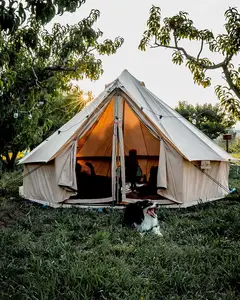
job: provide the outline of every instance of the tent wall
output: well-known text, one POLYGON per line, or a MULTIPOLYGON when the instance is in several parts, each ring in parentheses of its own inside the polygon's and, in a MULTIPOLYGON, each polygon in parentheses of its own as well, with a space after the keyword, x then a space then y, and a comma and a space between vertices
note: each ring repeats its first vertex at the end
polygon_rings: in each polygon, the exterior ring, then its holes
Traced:
POLYGON ((150 132, 139 118, 133 111, 130 107, 126 101, 124 101, 124 106, 123 125, 124 143, 125 153, 127 156, 130 149, 137 149, 138 155, 143 156, 158 156, 159 154, 160 140, 150 133, 150 132))
POLYGON ((77 183, 75 171, 76 163, 76 153, 77 141, 73 140, 66 149, 65 149, 56 157, 55 162, 55 166, 56 178, 58 186, 60 186, 68 190, 73 191, 77 191, 77 183))
POLYGON ((112 151, 112 138, 113 134, 114 112, 114 100, 112 99, 101 116, 98 119, 96 123, 92 124, 91 128, 79 139, 77 153, 77 157, 104 157, 106 156, 111 157, 112 151))
MULTIPOLYGON (((93 164, 96 174, 104 176, 111 176, 111 157, 104 157, 106 158, 98 157, 92 157, 90 158, 86 157, 84 158, 77 158, 78 163, 81 164, 85 164, 86 162, 90 162, 93 164)), ((152 166, 158 166, 158 159, 154 157, 139 157, 138 160, 140 166, 143 172, 143 174, 146 174, 148 180, 150 174, 150 170, 152 166)))
POLYGON ((87 162, 91 162, 94 167, 95 171, 97 175, 108 176, 110 177, 111 175, 111 158, 109 157, 107 157, 104 159, 97 157, 98 158, 91 157, 93 158, 77 158, 77 162, 82 165, 83 165, 87 162))
POLYGON ((158 178, 157 186, 159 187, 158 194, 180 204, 184 202, 183 178, 183 159, 181 155, 166 142, 162 140, 161 143, 161 150, 160 157, 159 161, 158 178), (167 189, 161 189, 161 187, 165 187, 167 189))
POLYGON ((56 177, 55 162, 53 161, 43 165, 37 164, 24 164, 24 175, 28 175, 23 179, 23 196, 28 199, 37 200, 41 200, 52 203, 58 203, 64 200, 69 198, 73 193, 66 190, 58 186, 56 177))
MULTIPOLYGON (((227 192, 221 187, 217 184, 211 179, 194 166, 193 163, 200 166, 200 162, 195 162, 191 163, 184 159, 183 168, 183 181, 184 199, 184 203, 189 203, 194 201, 209 200, 219 198, 226 196, 227 192)), ((223 162, 211 161, 210 163, 211 169, 204 171, 207 173, 222 185, 228 189, 229 162, 223 162)))
POLYGON ((114 99, 111 99, 105 110, 101 116, 97 120, 88 130, 78 141, 77 152, 77 162, 80 164, 85 164, 86 162, 90 162, 93 164, 96 174, 104 176, 111 176, 112 145, 113 128, 114 116, 114 99))
POLYGON ((142 170, 143 174, 146 174, 147 178, 147 180, 149 179, 150 171, 151 167, 154 166, 158 166, 158 159, 149 157, 145 157, 147 158, 142 158, 138 159, 138 162, 142 170))
POLYGON ((140 119, 136 111, 133 111, 133 107, 132 109, 125 99, 123 102, 123 125, 124 147, 124 151, 127 156, 130 149, 136 149, 138 154, 138 161, 144 175, 145 173, 148 179, 149 178, 150 172, 151 166, 158 166, 158 161, 160 146, 160 141, 157 135, 153 135, 140 119))

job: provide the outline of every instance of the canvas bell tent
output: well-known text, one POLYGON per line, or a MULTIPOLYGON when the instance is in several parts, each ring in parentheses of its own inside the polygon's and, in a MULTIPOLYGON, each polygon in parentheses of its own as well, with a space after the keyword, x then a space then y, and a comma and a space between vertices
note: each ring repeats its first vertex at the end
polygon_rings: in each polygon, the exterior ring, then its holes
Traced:
POLYGON ((229 162, 232 157, 174 110, 148 90, 143 83, 124 70, 119 77, 106 87, 102 93, 73 118, 21 160, 20 164, 24 164, 23 196, 28 199, 53 206, 58 206, 64 204, 74 204, 109 203, 117 200, 119 189, 121 193, 121 201, 128 202, 133 201, 126 191, 125 160, 130 149, 136 149, 140 167, 148 180, 151 166, 157 166, 157 193, 160 197, 154 200, 160 204, 187 206, 195 204, 201 201, 210 201, 224 197, 228 192, 228 184, 229 162), (86 162, 91 163, 94 167, 96 177, 92 176, 87 184, 76 177, 76 163, 84 166, 86 162), (121 170, 121 189, 118 188, 116 172, 118 166, 121 170), (81 197, 76 196, 77 187, 79 187, 81 197))

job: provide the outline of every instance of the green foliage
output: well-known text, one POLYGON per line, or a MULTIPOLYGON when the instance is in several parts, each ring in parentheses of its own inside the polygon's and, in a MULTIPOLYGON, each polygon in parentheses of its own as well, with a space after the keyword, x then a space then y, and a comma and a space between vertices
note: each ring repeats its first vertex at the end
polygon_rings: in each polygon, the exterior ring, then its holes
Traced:
POLYGON ((181 52, 179 51, 174 51, 173 55, 172 56, 172 61, 176 64, 181 65, 183 62, 183 56, 181 52))
MULTIPOLYGON (((103 40, 103 32, 98 29, 93 28, 100 15, 99 10, 91 10, 89 16, 80 21, 75 25, 69 25, 63 26, 59 24, 55 24, 50 32, 43 28, 40 23, 36 22, 36 18, 30 17, 25 25, 20 27, 9 34, 4 31, 0 32, 0 129, 1 133, 0 140, 0 154, 7 155, 9 150, 15 153, 37 144, 42 141, 53 125, 54 121, 51 112, 55 109, 61 110, 61 94, 71 91, 71 87, 70 80, 75 79, 80 80, 84 78, 88 78, 92 80, 97 80, 103 72, 102 62, 98 55, 109 55, 114 54, 123 43, 123 38, 117 38, 113 41, 108 39, 103 40), (38 104, 42 102, 45 102, 44 108, 38 104), (17 114, 17 118, 12 117, 17 114)), ((63 115, 58 119, 64 120, 77 110, 74 109, 68 113, 67 108, 71 108, 71 104, 64 109, 63 115)), ((69 1, 54 1, 55 5, 61 4, 66 6, 69 1)), ((29 9, 33 6, 36 4, 31 4, 29 9)), ((72 1, 76 3, 80 1, 72 1)))
POLYGON ((173 63, 180 65, 184 63, 193 75, 193 82, 206 88, 211 85, 211 79, 207 74, 207 70, 222 69, 225 81, 229 86, 216 86, 216 93, 222 106, 239 118, 240 116, 240 70, 239 66, 234 66, 231 62, 233 57, 239 55, 240 51, 240 12, 235 8, 230 8, 226 11, 225 16, 226 21, 225 25, 226 33, 220 34, 216 36, 208 29, 201 30, 196 28, 193 22, 189 17, 188 13, 181 11, 175 16, 162 19, 160 7, 152 6, 147 24, 147 30, 144 32, 142 40, 140 42, 139 49, 145 51, 147 47, 153 48, 164 47, 174 50, 172 59, 173 63), (195 56, 190 55, 180 44, 185 38, 191 41, 200 41, 199 53, 195 56), (210 58, 202 57, 204 47, 214 53, 219 53, 224 57, 220 63, 214 63, 210 58))
POLYGON ((48 1, 40 0, 7 0, 3 0, 0 4, 0 29, 5 31, 11 34, 19 28, 27 20, 27 16, 42 25, 49 23, 56 15, 61 15, 65 12, 75 12, 80 6, 86 2, 86 0, 46 0, 48 1))
POLYGON ((19 193, 19 185, 20 187, 23 183, 23 177, 22 179, 23 173, 23 169, 21 168, 18 169, 20 170, 9 172, 0 170, 0 194, 3 198, 3 196, 8 197, 18 197, 19 193))
POLYGON ((185 118, 192 123, 199 129, 208 136, 212 139, 215 139, 222 134, 227 132, 236 123, 237 119, 230 114, 226 113, 221 109, 219 105, 206 104, 200 105, 199 104, 195 105, 189 104, 185 101, 180 101, 175 109, 179 113, 185 118))
POLYGON ((237 184, 237 179, 238 181, 238 185, 236 186, 239 186, 240 176, 240 165, 238 164, 231 164, 229 173, 229 177, 233 180, 235 180, 237 184))
POLYGON ((120 299, 125 300, 146 299, 209 299, 215 300, 224 299, 239 300, 240 245, 239 238, 240 222, 239 217, 240 209, 238 201, 226 200, 181 210, 169 210, 161 208, 158 213, 164 235, 162 239, 148 234, 141 238, 136 231, 121 227, 122 217, 122 211, 106 209, 102 214, 95 210, 89 211, 78 209, 53 209, 27 203, 19 199, 11 200, 1 198, 0 203, 0 279, 1 283, 0 298, 5 299, 120 299))
POLYGON ((231 153, 233 153, 237 155, 238 153, 238 158, 240 158, 240 139, 238 138, 235 139, 230 142, 229 151, 231 153))
MULTIPOLYGON (((54 103, 51 108, 48 109, 43 116, 38 122, 44 124, 44 120, 49 119, 50 127, 42 134, 41 139, 44 140, 57 130, 72 118, 85 107, 86 104, 94 99, 92 92, 85 93, 77 87, 72 87, 70 91, 59 96, 54 99, 54 103)), ((31 145, 33 149, 38 143, 31 145)))

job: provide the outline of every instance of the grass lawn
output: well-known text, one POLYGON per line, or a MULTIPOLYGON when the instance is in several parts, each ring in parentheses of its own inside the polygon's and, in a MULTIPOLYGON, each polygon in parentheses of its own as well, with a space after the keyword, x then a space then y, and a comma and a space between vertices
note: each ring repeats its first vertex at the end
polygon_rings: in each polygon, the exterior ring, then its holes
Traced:
POLYGON ((239 299, 240 295, 240 204, 238 195, 225 200, 180 210, 160 209, 158 215, 162 225, 164 237, 160 238, 149 234, 142 238, 135 231, 121 227, 122 211, 108 209, 100 213, 96 211, 86 211, 79 209, 51 209, 23 201, 17 198, 10 200, 10 194, 5 194, 0 200, 0 299, 81 299, 85 300, 100 299, 120 300, 191 299, 239 299))

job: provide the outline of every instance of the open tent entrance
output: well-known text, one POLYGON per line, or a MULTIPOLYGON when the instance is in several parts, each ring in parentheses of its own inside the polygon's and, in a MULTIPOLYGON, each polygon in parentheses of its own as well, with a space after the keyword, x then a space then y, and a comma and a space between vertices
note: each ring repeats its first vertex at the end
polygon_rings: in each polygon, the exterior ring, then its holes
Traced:
MULTIPOLYGON (((99 203, 110 202, 114 200, 118 203, 127 199, 139 199, 136 192, 127 191, 125 177, 125 160, 131 149, 135 149, 137 153, 138 162, 142 172, 142 177, 149 181, 151 167, 158 168, 159 162, 160 144, 161 142, 159 138, 153 135, 124 98, 120 96, 115 96, 110 101, 103 112, 83 136, 79 138, 77 143, 76 160, 77 164, 81 166, 81 175, 77 171, 78 193, 65 202, 72 203, 99 203), (117 169, 121 170, 121 176, 117 171, 117 169), (90 168, 93 166, 94 171, 90 168)), ((145 192, 145 198, 159 199, 164 198, 157 194, 151 196, 145 192)))

